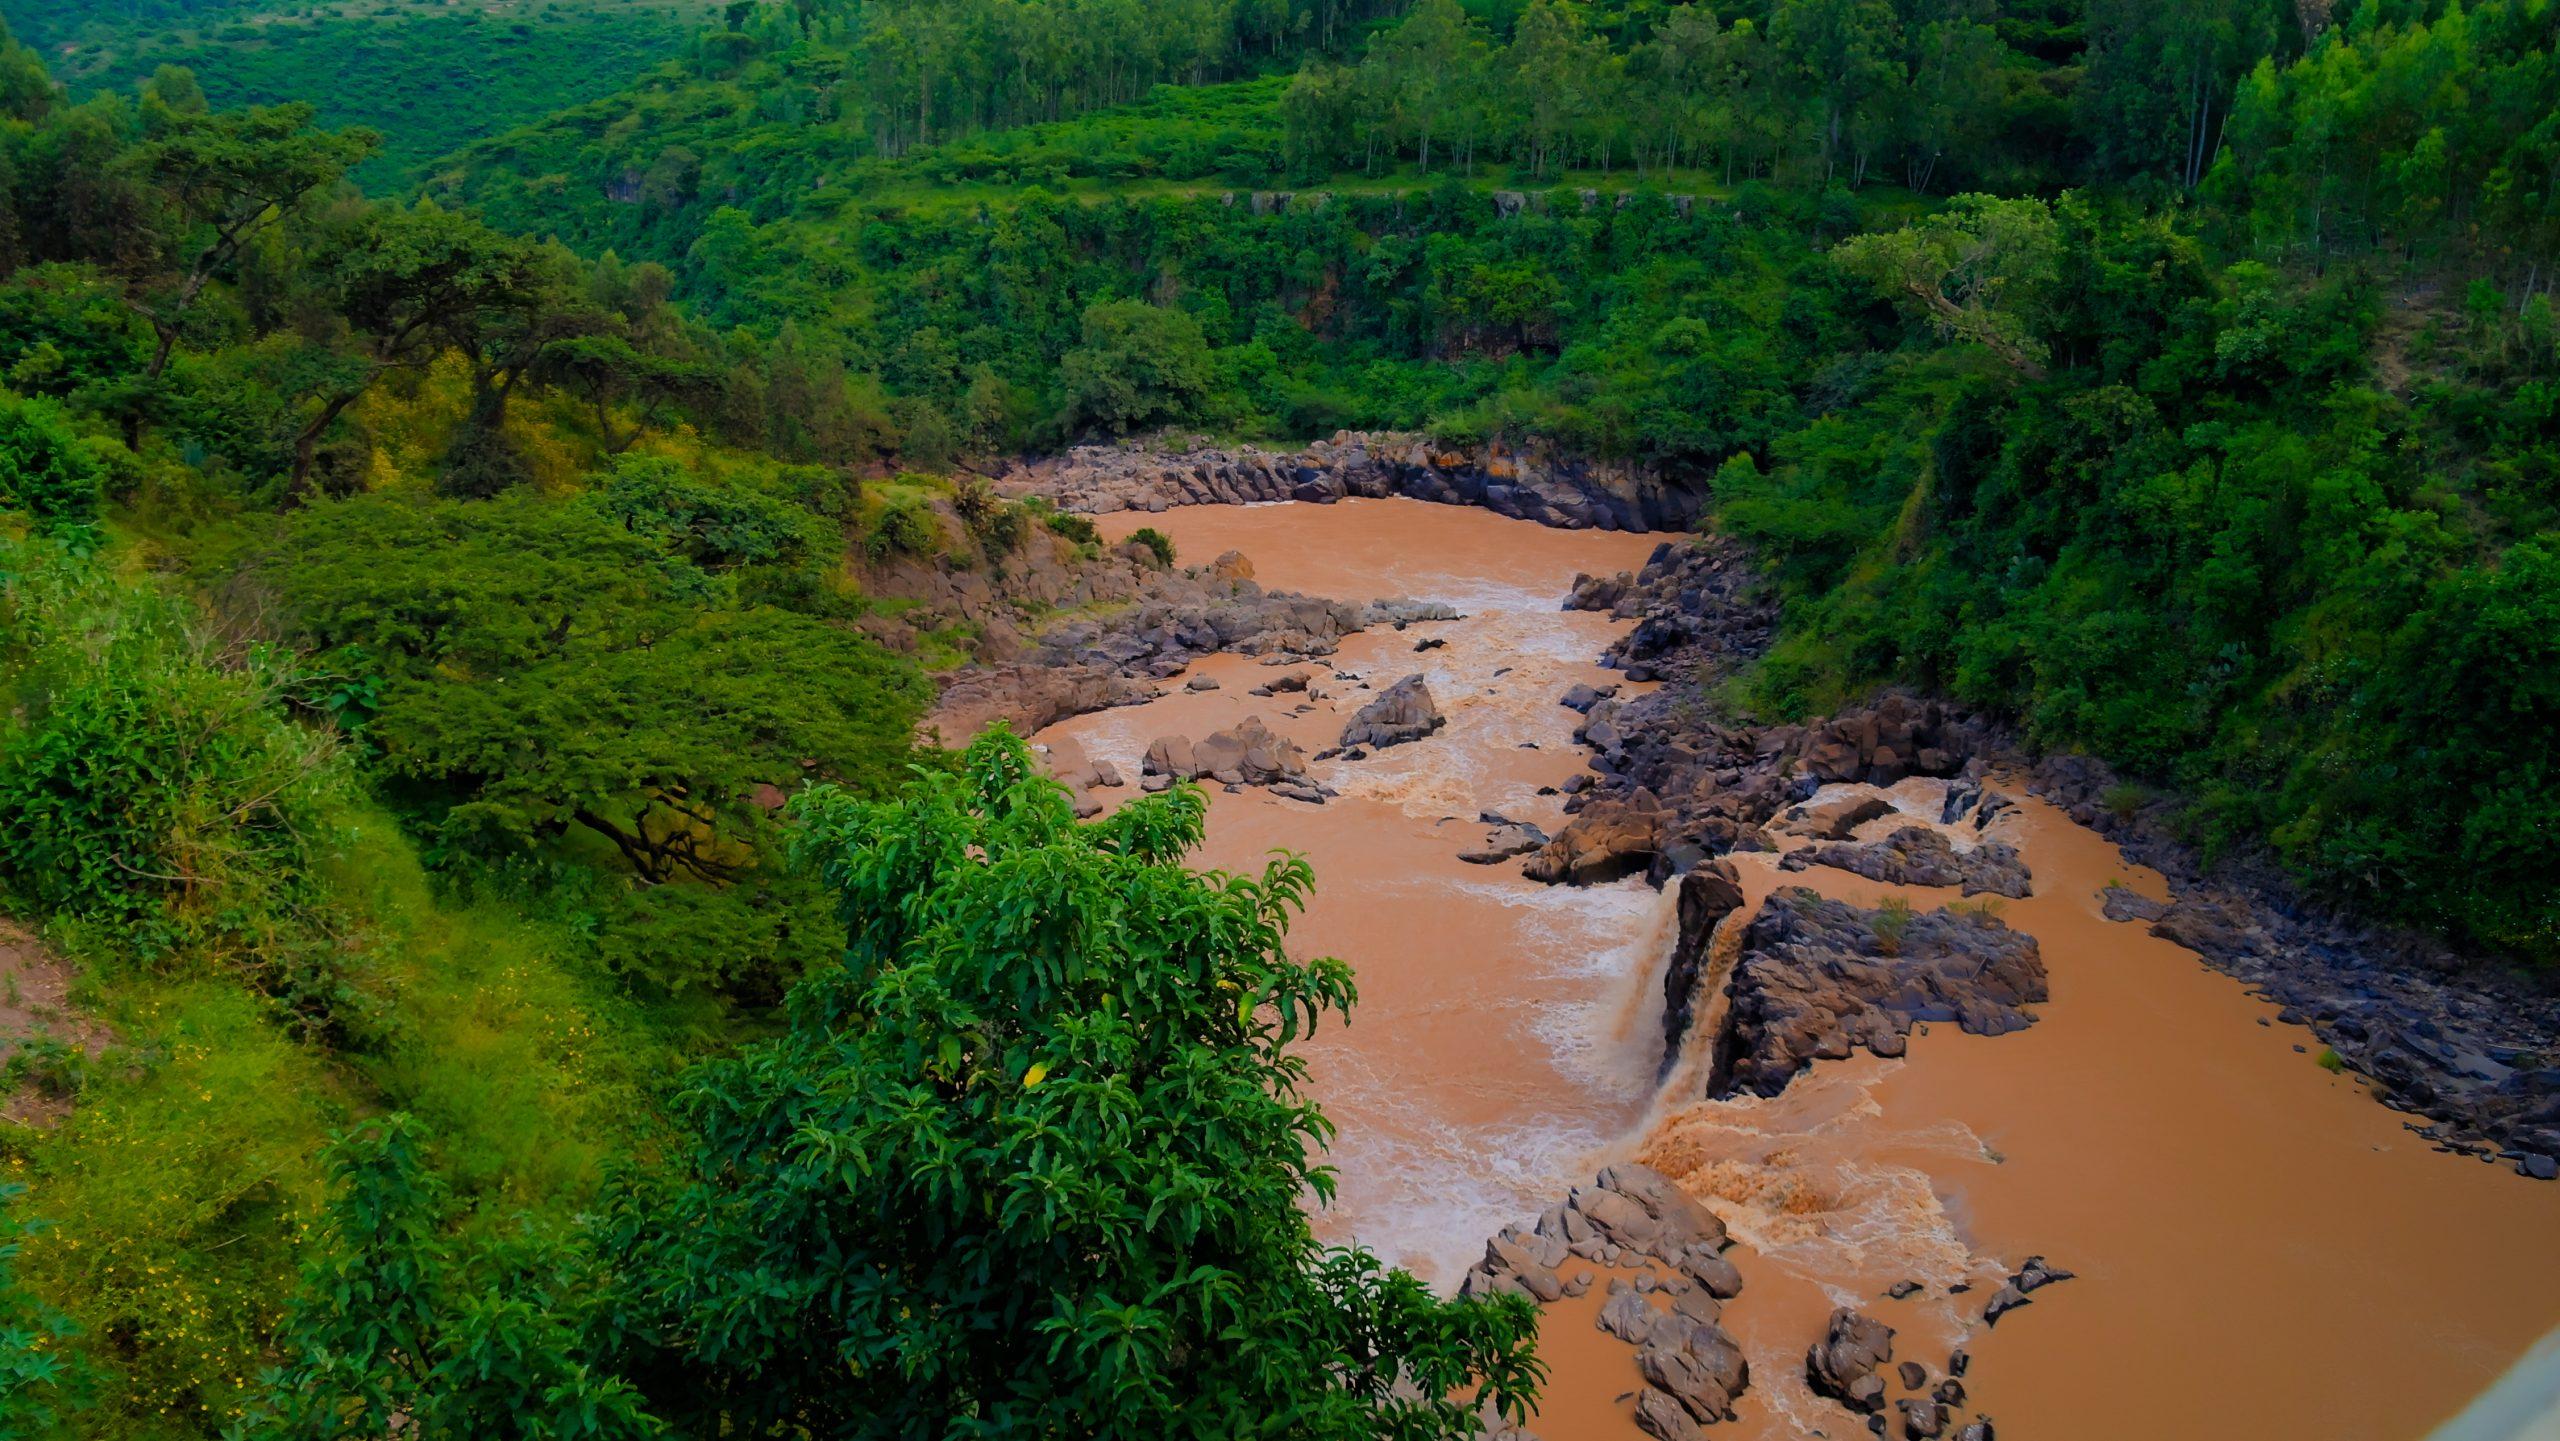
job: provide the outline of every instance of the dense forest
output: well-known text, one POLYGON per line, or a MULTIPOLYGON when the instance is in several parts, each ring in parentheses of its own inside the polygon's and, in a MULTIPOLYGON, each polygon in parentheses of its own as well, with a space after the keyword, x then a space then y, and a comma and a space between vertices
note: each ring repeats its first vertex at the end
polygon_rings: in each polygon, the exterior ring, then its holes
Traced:
POLYGON ((258 6, 104 5, 0 47, 0 873, 9 912, 78 964, 104 1043, 21 1046, 8 1078, 66 1113, 0 1134, 15 1241, 0 1248, 0 1434, 114 1436, 856 1434, 1473 1435, 1464 1387, 1516 1411, 1539 1382, 1525 1306, 1445 1302, 1363 1254, 1319 1248, 1298 1201, 1328 1184, 1294 1042, 1355 1002, 1347 970, 1283 950, 1306 872, 1195 876, 1203 802, 1184 788, 1083 825, 1010 736, 952 755, 913 743, 932 681, 971 637, 912 638, 858 564, 909 555, 992 570, 1028 544, 1090 554, 1090 528, 993 499, 968 472, 993 456, 1162 427, 1286 441, 1355 426, 1544 441, 1661 470, 1761 554, 1787 601, 1779 647, 1721 702, 1797 715, 1900 681, 1996 710, 2178 796, 2209 846, 2268 850, 2326 893, 2526 965, 2560 964, 2560 317, 2560 4, 2454 0, 1527 0, 741 0, 651 55, 537 14, 514 100, 465 116, 432 88, 498 20, 430 15, 321 73, 355 7, 225 31, 258 6), (58 49, 184 25, 194 40, 61 84, 58 49), (545 88, 582 45, 594 89, 545 88))
POLYGON ((414 169, 469 142, 546 115, 564 105, 612 93, 657 64, 682 54, 716 8, 706 0, 547 0, 536 6, 502 0, 381 0, 325 5, 252 0, 66 6, 43 0, 0 0, 0 19, 40 53, 72 96, 131 92, 166 66, 187 69, 213 104, 224 109, 299 101, 313 104, 324 124, 370 126, 384 138, 381 149, 357 173, 370 190, 396 190, 414 169))

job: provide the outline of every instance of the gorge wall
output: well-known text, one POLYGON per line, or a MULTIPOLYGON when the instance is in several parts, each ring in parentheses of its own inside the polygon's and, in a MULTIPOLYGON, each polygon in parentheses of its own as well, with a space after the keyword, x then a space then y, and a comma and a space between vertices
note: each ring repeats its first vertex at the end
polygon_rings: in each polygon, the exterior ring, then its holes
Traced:
POLYGON ((1465 447, 1444 446, 1421 434, 1343 432, 1294 452, 1198 445, 1178 450, 1135 445, 1077 447, 1063 456, 1019 464, 996 477, 997 490, 1011 498, 1042 497, 1066 511, 1100 515, 1127 510, 1155 512, 1186 505, 1402 497, 1437 503, 1469 505, 1559 528, 1633 531, 1686 529, 1698 514, 1704 490, 1667 476, 1652 466, 1571 456, 1542 445, 1493 441, 1465 447))

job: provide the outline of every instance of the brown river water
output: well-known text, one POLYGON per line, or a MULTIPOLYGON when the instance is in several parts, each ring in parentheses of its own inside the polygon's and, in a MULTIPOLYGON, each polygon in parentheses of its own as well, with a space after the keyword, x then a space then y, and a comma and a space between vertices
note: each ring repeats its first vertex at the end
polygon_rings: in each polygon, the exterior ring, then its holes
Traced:
MULTIPOLYGON (((1312 751, 1333 744, 1350 712, 1404 675, 1423 672, 1449 723, 1435 737, 1315 771, 1341 795, 1319 808, 1253 791, 1214 795, 1204 864, 1242 870, 1282 847, 1309 858, 1319 884, 1292 944, 1355 965, 1361 1005, 1308 1047, 1317 1093, 1338 1126, 1339 1195, 1318 1228, 1451 1287, 1495 1229, 1530 1218, 1609 1160, 1636 1158, 1674 1177, 1727 1221, 1748 1287, 1724 1317, 1753 1367, 1738 1421, 1712 1433, 1775 1441, 1865 1436, 1865 1421, 1808 1393, 1802 1359, 1834 1305, 1856 1305, 1897 1329, 1895 1353, 1941 1375, 1952 1347, 1970 1351, 1972 1404, 2010 1441, 2315 1437, 2415 1441, 2464 1406, 2560 1321, 2560 1187, 2434 1151, 2356 1082, 2315 1065, 2320 1043, 2181 948, 2099 914, 2108 881, 2164 895, 2160 877, 2126 864, 2107 841, 1994 778, 2021 806, 1992 826, 2033 869, 2034 897, 2002 903, 2001 919, 2039 940, 2053 992, 2030 1029, 1991 1039, 1925 1026, 1903 1059, 1821 1063, 1773 1100, 1703 1101, 1692 1060, 1661 1082, 1660 985, 1674 924, 1670 898, 1633 879, 1577 891, 1458 861, 1486 809, 1557 829, 1561 799, 1535 793, 1585 768, 1559 695, 1574 682, 1617 680, 1593 662, 1625 623, 1557 609, 1575 574, 1637 568, 1658 537, 1553 530, 1475 510, 1383 499, 1102 517, 1113 539, 1147 523, 1172 536, 1186 564, 1242 549, 1263 585, 1355 600, 1400 596, 1451 603, 1466 619, 1360 634, 1311 670, 1326 699, 1246 694, 1276 672, 1247 657, 1215 656, 1194 667, 1222 683, 1055 726, 1133 778, 1153 737, 1200 736, 1256 714, 1312 751), (2030 1253, 2078 1273, 1987 1331, 1979 1303, 2030 1253), (1927 1289, 1903 1302, 1882 1295, 1905 1278, 1927 1289)), ((1634 1350, 1592 1328, 1601 1289, 1548 1308, 1541 1347, 1557 1370, 1535 1428, 1548 1441, 1633 1437, 1634 1350)), ((1886 886, 1824 866, 1781 876, 1768 856, 1736 856, 1754 903, 1784 881, 1868 906, 1897 893, 1922 910, 1956 899, 1953 890, 1886 886)), ((1877 830, 1936 817, 1940 783, 1915 779, 1889 794, 1911 812, 1870 824, 1877 830)))

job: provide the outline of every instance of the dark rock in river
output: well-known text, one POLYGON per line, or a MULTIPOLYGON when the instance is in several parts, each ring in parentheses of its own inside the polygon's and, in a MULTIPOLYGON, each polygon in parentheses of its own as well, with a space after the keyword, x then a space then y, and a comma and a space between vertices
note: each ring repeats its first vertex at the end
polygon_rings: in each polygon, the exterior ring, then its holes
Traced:
POLYGON ((2030 874, 2017 851, 2003 843, 1983 841, 1960 853, 1942 832, 1926 826, 1908 826, 1879 841, 1827 843, 1791 852, 1781 860, 1781 870, 1798 871, 1817 864, 1839 868, 1883 883, 1913 886, 1959 886, 1963 895, 1989 893, 2022 900, 2030 894, 2030 874))
POLYGON ((1416 673, 1401 680, 1360 709, 1343 731, 1339 744, 1345 748, 1364 746, 1374 750, 1423 738, 1439 730, 1445 722, 1421 674, 1416 673))
POLYGON ((1535 826, 1515 823, 1503 823, 1493 827, 1483 841, 1458 853, 1458 860, 1473 864, 1494 864, 1535 850, 1546 844, 1548 839, 1542 830, 1535 826))
POLYGON ((1744 905, 1745 896, 1738 873, 1731 862, 1716 858, 1681 875, 1677 900, 1678 931, 1664 977, 1665 1066, 1678 1054, 1681 1041, 1693 1023, 1711 943, 1718 925, 1744 905))
POLYGON ((1638 791, 1631 796, 1603 798, 1586 805, 1565 829, 1540 849, 1524 867, 1524 875, 1546 883, 1595 884, 1646 871, 1658 852, 1665 815, 1659 801, 1648 792, 1638 791))
POLYGON ((1710 1072, 1709 1095, 1778 1094, 1797 1073, 1819 1059, 1843 1059, 1862 1046, 1880 1055, 1899 1056, 1914 1022, 1954 1020, 1969 1032, 1995 1036, 2033 1023, 2027 1005, 2046 1000, 2046 974, 2035 941, 1989 916, 1943 910, 1926 912, 1868 911, 1796 887, 1771 895, 1745 934, 1710 1072))
POLYGON ((1875 1372, 1892 1358, 1893 1329, 1876 1320, 1843 1307, 1831 1313, 1824 1337, 1813 1345, 1806 1358, 1806 1376, 1813 1390, 1863 1414, 1882 1410, 1886 1385, 1875 1372))
POLYGON ((1994 1326, 2003 1315, 2033 1304, 2029 1298, 2012 1282, 2004 1284, 1991 1298, 1987 1304, 1984 1317, 1986 1326, 1994 1326))
POLYGON ((2151 899, 2128 886, 2111 884, 2103 890, 2101 911, 2107 920, 2121 922, 2150 922, 2160 920, 2170 909, 2170 903, 2151 899))

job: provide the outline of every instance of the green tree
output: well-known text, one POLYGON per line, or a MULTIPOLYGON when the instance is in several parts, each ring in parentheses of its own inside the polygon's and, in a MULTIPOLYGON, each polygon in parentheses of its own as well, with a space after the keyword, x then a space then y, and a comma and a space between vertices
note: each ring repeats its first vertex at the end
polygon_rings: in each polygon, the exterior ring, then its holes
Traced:
MULTIPOLYGON (((337 314, 352 333, 320 370, 307 398, 308 413, 294 441, 293 480, 298 491, 309 481, 320 440, 343 413, 390 370, 420 368, 451 347, 473 350, 477 359, 493 331, 503 334, 531 303, 540 281, 535 248, 465 216, 423 203, 414 208, 382 207, 368 210, 327 243, 328 261, 321 280, 337 314)), ((486 373, 485 365, 475 365, 475 381, 486 373)))
POLYGON ((40 531, 57 531, 86 525, 97 519, 104 471, 58 403, 41 397, 21 398, 0 390, 0 508, 25 511, 40 531))
POLYGON ((331 133, 312 128, 313 106, 303 103, 211 114, 157 102, 150 110, 151 135, 131 153, 130 162, 167 206, 170 227, 164 241, 174 263, 135 292, 129 301, 151 326, 158 340, 146 374, 155 379, 162 374, 204 289, 260 235, 288 218, 306 197, 334 183, 378 148, 379 136, 361 129, 331 133))
POLYGON ((826 790, 799 801, 804 848, 839 895, 849 932, 844 960, 794 992, 789 1033, 699 1071, 681 1102, 701 1137, 679 1180, 635 1183, 616 1213, 614 1252, 630 1286, 627 1345, 660 1413, 700 1434, 837 1436, 1451 1438, 1477 1435, 1479 1403, 1519 1416, 1540 1376, 1526 1302, 1445 1302, 1361 1252, 1319 1247, 1302 1202, 1332 1189, 1315 1156, 1331 1129, 1304 1093, 1305 1063, 1291 1048, 1355 995, 1347 966, 1285 954, 1285 929, 1311 883, 1303 861, 1275 858, 1259 877, 1193 873, 1180 862, 1200 840, 1206 802, 1187 786, 1084 825, 1026 746, 1001 728, 975 741, 954 770, 921 770, 895 802, 866 803, 826 790))
POLYGON ((1837 176, 1845 152, 1850 163, 1849 184, 1862 183, 1872 140, 1864 121, 1895 78, 1890 58, 1897 35, 1893 11, 1883 0, 1781 0, 1770 17, 1770 40, 1810 85, 1818 105, 1818 147, 1826 185, 1837 176))
POLYGON ((1064 355, 1058 373, 1067 399, 1067 419, 1070 426, 1105 428, 1123 433, 1157 423, 1178 423, 1194 415, 1215 379, 1212 358, 1198 322, 1187 314, 1134 301, 1102 301, 1084 311, 1082 344, 1064 355))
POLYGON ((1880 293, 1914 309, 1945 333, 1983 346, 2030 380, 2043 378, 2049 351, 2039 332, 2060 255, 2052 208, 2037 199, 2004 200, 1974 193, 1955 197, 1945 210, 1898 230, 1849 238, 1832 255, 1842 269, 1873 284, 1880 293))
POLYGON ((918 673, 852 631, 804 614, 736 602, 693 558, 724 566, 803 544, 769 507, 707 496, 645 465, 608 484, 598 500, 566 505, 519 492, 490 502, 413 505, 370 499, 312 505, 297 513, 267 572, 301 639, 380 674, 379 715, 366 729, 378 769, 424 802, 449 845, 500 855, 580 829, 610 844, 644 881, 732 879, 755 865, 771 831, 764 799, 813 775, 876 788, 902 763, 926 692, 918 673))

